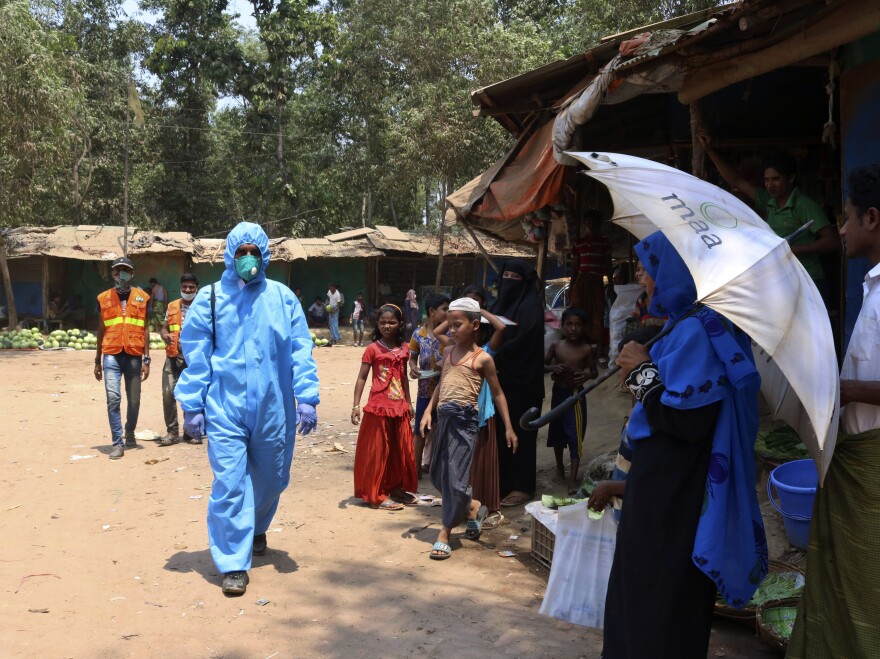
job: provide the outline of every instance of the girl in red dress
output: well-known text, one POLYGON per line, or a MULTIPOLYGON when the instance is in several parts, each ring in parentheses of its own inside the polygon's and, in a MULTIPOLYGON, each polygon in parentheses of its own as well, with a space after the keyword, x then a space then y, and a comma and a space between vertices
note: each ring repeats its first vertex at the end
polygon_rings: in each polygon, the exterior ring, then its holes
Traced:
POLYGON ((354 464, 354 494, 375 508, 387 510, 400 510, 405 505, 418 505, 417 497, 410 493, 417 490, 418 477, 412 448, 413 440, 411 420, 414 415, 407 378, 408 346, 404 341, 405 331, 402 312, 396 305, 386 304, 379 309, 371 343, 364 352, 361 367, 355 386, 351 422, 356 425, 360 424, 354 464), (368 401, 361 416, 360 400, 371 369, 373 375, 368 401))

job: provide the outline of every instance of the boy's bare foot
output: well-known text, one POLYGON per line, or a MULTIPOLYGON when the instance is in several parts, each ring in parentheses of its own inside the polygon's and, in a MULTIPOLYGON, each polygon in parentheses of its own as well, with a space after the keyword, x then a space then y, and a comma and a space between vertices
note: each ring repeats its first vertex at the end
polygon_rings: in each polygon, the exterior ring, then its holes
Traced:
POLYGON ((565 479, 565 468, 563 464, 557 464, 556 469, 557 480, 564 481, 565 479))

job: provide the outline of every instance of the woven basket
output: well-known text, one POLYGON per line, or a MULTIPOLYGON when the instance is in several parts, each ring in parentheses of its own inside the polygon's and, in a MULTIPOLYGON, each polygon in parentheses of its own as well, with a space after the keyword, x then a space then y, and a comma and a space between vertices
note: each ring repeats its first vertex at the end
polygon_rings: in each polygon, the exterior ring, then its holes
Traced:
MULTIPOLYGON (((740 609, 735 608, 728 605, 722 600, 716 600, 714 612, 720 617, 739 622, 754 630, 757 610, 757 607, 750 606, 740 609)), ((802 569, 794 565, 780 560, 770 559, 768 562, 768 571, 771 573, 778 573, 793 572, 803 575, 804 573, 802 569)))
POLYGON ((783 609, 794 609, 795 613, 790 615, 785 615, 784 618, 791 621, 793 626, 799 599, 800 598, 790 598, 769 602, 758 608, 756 615, 756 626, 758 637, 765 645, 782 653, 786 652, 789 642, 789 638, 783 636, 778 633, 774 627, 767 623, 767 618, 779 614, 773 612, 778 612, 783 609))

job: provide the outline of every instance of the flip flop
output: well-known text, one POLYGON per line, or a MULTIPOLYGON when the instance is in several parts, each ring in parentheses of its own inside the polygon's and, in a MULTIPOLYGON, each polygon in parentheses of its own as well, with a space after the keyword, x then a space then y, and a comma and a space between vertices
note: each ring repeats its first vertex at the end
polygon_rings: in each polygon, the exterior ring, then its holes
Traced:
POLYGON ((392 499, 396 502, 409 506, 415 506, 419 505, 419 501, 416 496, 408 492, 404 492, 403 495, 391 494, 390 497, 392 499))
POLYGON ((381 509, 389 511, 396 511, 401 510, 405 507, 403 505, 390 499, 385 499, 376 509, 381 509))
POLYGON ((504 515, 497 511, 492 513, 483 521, 482 526, 483 530, 489 530, 494 529, 500 526, 504 520, 504 515))
POLYGON ((449 544, 438 541, 434 543, 429 556, 433 560, 444 560, 450 558, 452 552, 452 548, 449 544), (441 552, 439 553, 433 553, 435 552, 441 552))
POLYGON ((524 494, 522 495, 518 495, 513 497, 509 496, 501 500, 501 507, 516 507, 521 505, 529 501, 530 497, 524 494))
POLYGON ((472 540, 477 540, 480 538, 482 531, 482 524, 488 514, 488 508, 483 504, 479 509, 476 518, 467 520, 467 527, 465 533, 465 537, 472 540))

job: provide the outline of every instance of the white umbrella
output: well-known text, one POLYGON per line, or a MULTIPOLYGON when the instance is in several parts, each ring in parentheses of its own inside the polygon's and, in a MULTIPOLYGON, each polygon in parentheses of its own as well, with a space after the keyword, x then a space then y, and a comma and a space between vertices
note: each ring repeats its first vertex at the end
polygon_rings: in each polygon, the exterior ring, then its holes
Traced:
POLYGON ((589 167, 587 174, 607 187, 616 206, 613 220, 641 239, 659 229, 663 231, 683 259, 696 282, 698 301, 724 315, 747 333, 755 344, 756 363, 762 376, 762 391, 777 418, 784 420, 796 430, 815 461, 821 483, 830 462, 836 440, 839 411, 839 388, 838 369, 829 318, 817 288, 789 247, 752 209, 728 192, 684 172, 646 159, 611 153, 567 153, 589 167))

